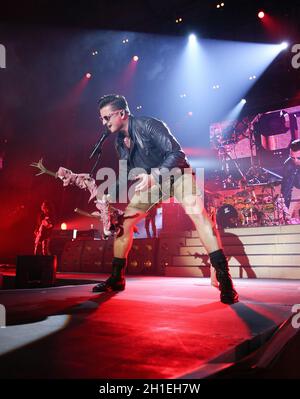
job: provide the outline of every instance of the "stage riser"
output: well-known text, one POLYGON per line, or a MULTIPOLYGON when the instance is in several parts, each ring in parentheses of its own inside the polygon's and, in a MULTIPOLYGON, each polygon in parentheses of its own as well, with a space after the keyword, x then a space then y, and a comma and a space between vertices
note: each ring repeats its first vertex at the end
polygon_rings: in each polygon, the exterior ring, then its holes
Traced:
MULTIPOLYGON (((254 227, 232 228, 228 228, 224 230, 226 234, 227 233, 231 233, 238 236, 242 236, 265 235, 270 235, 295 234, 300 234, 300 225, 298 224, 296 225, 288 225, 276 226, 254 227)), ((198 237, 198 234, 196 230, 193 230, 191 236, 192 234, 192 238, 194 237, 198 237)))
MULTIPOLYGON (((292 266, 299 267, 300 271, 300 255, 251 255, 248 257, 243 255, 239 255, 237 260, 234 256, 229 259, 229 266, 236 266, 248 264, 252 266, 281 266, 283 267, 288 266, 292 266)), ((172 266, 197 266, 204 265, 202 259, 197 257, 191 256, 174 256, 172 266)))
MULTIPOLYGON (((279 278, 300 279, 300 226, 296 225, 289 226, 279 226, 256 228, 228 229, 221 235, 225 253, 229 258, 229 264, 232 276, 242 278, 279 278), (240 267, 246 265, 246 270, 240 267)), ((189 232, 183 232, 181 237, 176 236, 162 237, 155 243, 147 243, 142 240, 134 240, 133 247, 129 254, 127 274, 155 274, 171 276, 201 276, 210 277, 209 258, 197 235, 196 231, 189 232)), ((106 241, 78 241, 66 246, 62 264, 62 271, 99 272, 111 273, 111 262, 113 255, 113 240, 106 241)))
MULTIPOLYGON (((238 245, 232 246, 224 245, 224 251, 225 253, 232 256, 237 255, 244 255, 242 254, 251 255, 274 255, 272 254, 288 255, 293 254, 300 255, 300 244, 298 243, 296 244, 273 244, 251 245, 247 245, 244 247, 238 245)), ((206 254, 206 249, 202 246, 195 247, 180 247, 180 256, 189 256, 196 253, 202 254, 206 254)))
MULTIPOLYGON (((255 266, 251 268, 251 273, 248 271, 240 267, 230 267, 230 271, 233 278, 242 278, 281 279, 300 279, 300 268, 294 267, 275 267, 255 266)), ((166 270, 166 276, 169 277, 209 277, 210 275, 209 267, 205 266, 200 268, 191 266, 179 267, 175 267, 169 266, 166 270)))
MULTIPOLYGON (((227 229, 221 233, 221 239, 224 251, 229 260, 230 271, 232 276, 238 278, 273 278, 300 279, 300 225, 257 227, 227 229)), ((192 277, 210 277, 209 264, 209 259, 206 251, 199 239, 196 231, 191 231, 189 237, 185 236, 185 245, 181 245, 179 249, 179 254, 173 251, 173 255, 165 268, 165 276, 192 277)))
MULTIPOLYGON (((238 244, 244 244, 242 245, 253 244, 270 244, 279 243, 277 244, 286 243, 298 243, 300 247, 300 234, 287 234, 283 235, 275 235, 241 236, 237 236, 227 237, 221 236, 221 241, 223 245, 232 245, 236 244, 238 239, 238 244)), ((199 246, 200 238, 186 238, 186 246, 199 246)))
MULTIPOLYGON (((112 269, 113 247, 113 240, 77 240, 68 242, 63 251, 60 271, 65 272, 105 273, 111 273, 112 269)), ((157 253, 158 239, 137 239, 139 240, 134 240, 132 248, 128 257, 127 268, 127 274, 156 275, 160 275, 164 274, 164 269, 158 267, 157 259, 157 253)))

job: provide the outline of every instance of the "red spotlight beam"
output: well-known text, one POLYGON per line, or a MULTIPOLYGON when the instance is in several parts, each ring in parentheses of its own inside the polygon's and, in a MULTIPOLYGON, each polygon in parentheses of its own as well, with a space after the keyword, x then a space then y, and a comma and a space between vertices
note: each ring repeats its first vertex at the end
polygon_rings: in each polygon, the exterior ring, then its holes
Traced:
POLYGON ((132 58, 125 69, 124 70, 122 74, 120 75, 118 83, 118 87, 121 91, 125 91, 127 92, 131 89, 133 82, 134 77, 136 73, 137 65, 138 63, 132 58))
POLYGON ((264 13, 264 17, 260 19, 262 25, 265 31, 266 35, 268 35, 270 39, 275 40, 277 41, 283 39, 281 38, 285 36, 286 27, 284 23, 282 21, 275 17, 270 15, 271 14, 264 13))

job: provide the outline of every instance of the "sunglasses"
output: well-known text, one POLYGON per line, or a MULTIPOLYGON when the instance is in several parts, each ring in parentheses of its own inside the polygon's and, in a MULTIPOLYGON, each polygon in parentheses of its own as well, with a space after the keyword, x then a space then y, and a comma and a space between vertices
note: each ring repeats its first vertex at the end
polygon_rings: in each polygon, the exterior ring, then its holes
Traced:
POLYGON ((122 111, 123 110, 118 110, 116 111, 115 111, 106 116, 102 117, 99 117, 100 121, 102 122, 104 121, 108 123, 112 117, 114 115, 122 111))

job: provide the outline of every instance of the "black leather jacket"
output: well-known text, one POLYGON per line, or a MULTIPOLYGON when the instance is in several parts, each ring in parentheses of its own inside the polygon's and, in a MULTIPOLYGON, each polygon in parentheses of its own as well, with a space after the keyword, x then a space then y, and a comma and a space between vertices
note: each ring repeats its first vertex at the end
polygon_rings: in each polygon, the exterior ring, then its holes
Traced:
POLYGON ((161 121, 157 119, 149 117, 134 117, 129 115, 129 133, 131 140, 131 146, 129 150, 125 145, 123 132, 118 134, 115 144, 119 158, 127 161, 129 171, 133 168, 144 168, 149 174, 151 171, 157 181, 158 177, 161 168, 171 169, 177 167, 182 170, 190 167, 189 163, 179 143, 171 133, 166 125, 161 121))
POLYGON ((288 158, 285 162, 284 165, 283 174, 283 178, 281 188, 281 192, 285 200, 285 203, 288 208, 290 205, 292 195, 292 191, 293 187, 300 189, 300 167, 295 165, 292 159, 288 158))

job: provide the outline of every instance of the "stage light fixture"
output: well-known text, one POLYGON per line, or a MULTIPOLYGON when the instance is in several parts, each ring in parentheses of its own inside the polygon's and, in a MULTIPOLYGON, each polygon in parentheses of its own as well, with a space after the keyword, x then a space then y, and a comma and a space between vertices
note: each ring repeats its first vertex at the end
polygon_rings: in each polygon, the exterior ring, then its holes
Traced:
POLYGON ((193 33, 189 35, 189 43, 196 43, 196 41, 197 39, 195 34, 193 33))
POLYGON ((136 62, 140 59, 139 58, 138 56, 133 56, 133 61, 136 62))
POLYGON ((246 104, 247 100, 246 99, 242 99, 241 102, 242 104, 246 104))
POLYGON ((288 42, 284 42, 286 41, 282 42, 280 45, 280 48, 283 50, 287 49, 289 45, 288 42))
POLYGON ((188 114, 188 116, 191 116, 189 117, 193 116, 193 112, 191 111, 189 111, 188 114))
POLYGON ((90 79, 91 78, 91 74, 90 73, 86 73, 86 75, 85 75, 87 79, 90 79))
POLYGON ((61 230, 67 230, 67 225, 64 221, 62 224, 61 222, 61 230))
POLYGON ((262 11, 261 10, 258 14, 258 17, 261 19, 263 19, 265 15, 266 14, 262 11))

